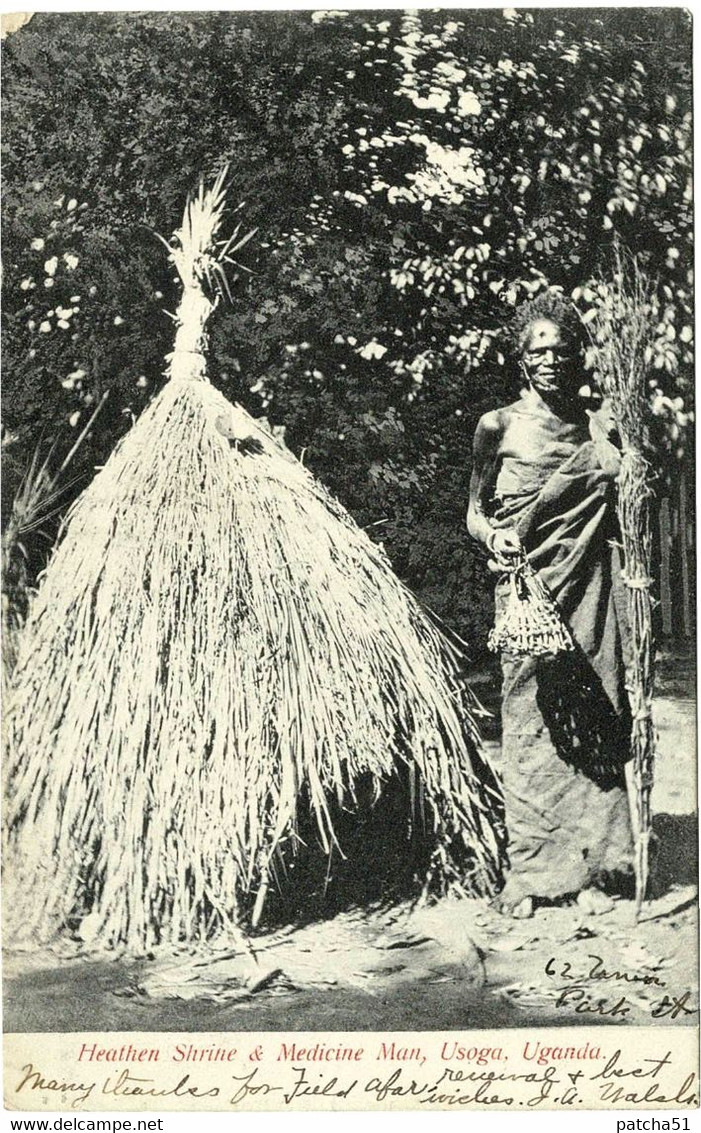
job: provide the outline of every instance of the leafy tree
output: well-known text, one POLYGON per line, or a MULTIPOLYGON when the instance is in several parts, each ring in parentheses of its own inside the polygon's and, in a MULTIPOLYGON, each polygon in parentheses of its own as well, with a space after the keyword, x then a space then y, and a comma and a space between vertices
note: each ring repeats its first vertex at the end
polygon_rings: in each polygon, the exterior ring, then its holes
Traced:
POLYGON ((239 218, 259 231, 234 290, 235 303, 217 312, 211 343, 211 379, 229 395, 286 429, 287 442, 387 548, 399 573, 454 628, 482 647, 490 617, 484 564, 463 531, 472 436, 479 414, 518 393, 501 331, 515 305, 549 284, 561 287, 587 310, 593 301, 591 278, 606 265, 614 235, 644 255, 660 284, 661 310, 652 395, 671 450, 681 450, 691 409, 690 20, 682 9, 486 11, 115 14, 37 15, 4 45, 5 418, 11 462, 5 485, 10 496, 33 445, 57 436, 63 449, 109 390, 84 452, 85 475, 106 456, 159 385, 176 292, 154 232, 169 234, 197 177, 229 164, 231 202, 244 202, 239 218))

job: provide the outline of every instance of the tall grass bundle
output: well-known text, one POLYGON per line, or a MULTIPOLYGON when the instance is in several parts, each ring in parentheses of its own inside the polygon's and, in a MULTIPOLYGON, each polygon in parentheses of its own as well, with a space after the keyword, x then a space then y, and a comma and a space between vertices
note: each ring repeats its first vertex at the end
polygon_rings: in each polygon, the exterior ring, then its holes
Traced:
POLYGON ((338 853, 332 813, 356 806, 359 782, 371 780, 377 797, 399 764, 411 769, 422 784, 425 821, 435 845, 434 866, 444 880, 478 892, 491 889, 498 867, 498 847, 491 820, 495 800, 477 774, 477 738, 461 687, 458 655, 394 575, 384 554, 301 464, 263 428, 206 382, 203 351, 206 318, 213 308, 201 285, 212 276, 222 191, 221 181, 189 204, 174 259, 186 284, 169 380, 71 510, 23 636, 7 711, 11 755, 7 775, 6 926, 14 938, 46 939, 85 917, 94 943, 138 952, 155 944, 203 940, 237 929, 253 904, 258 917, 277 860, 295 854, 300 806, 308 808, 324 854, 338 853))
POLYGON ((640 914, 648 883, 651 824, 651 795, 654 777, 655 737, 652 715, 654 673, 653 652, 650 504, 653 495, 648 426, 650 412, 648 379, 657 323, 654 289, 636 257, 628 255, 616 244, 612 277, 599 282, 601 300, 588 324, 602 393, 608 398, 622 444, 622 460, 618 479, 617 512, 622 542, 624 582, 627 590, 633 662, 627 681, 632 715, 631 754, 628 785, 635 842, 636 916, 640 914))

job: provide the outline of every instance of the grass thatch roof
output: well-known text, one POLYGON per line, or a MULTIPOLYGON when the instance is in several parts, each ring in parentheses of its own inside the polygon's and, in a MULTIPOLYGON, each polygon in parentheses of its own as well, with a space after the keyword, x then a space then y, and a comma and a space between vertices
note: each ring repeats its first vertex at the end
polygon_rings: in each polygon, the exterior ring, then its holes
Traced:
MULTIPOLYGON (((45 938, 89 920, 89 937, 102 944, 140 950, 158 942, 207 938, 260 914, 267 891, 312 839, 329 864, 344 852, 337 836, 338 818, 375 803, 398 774, 410 785, 401 838, 409 845, 420 825, 426 852, 424 877, 485 892, 496 877, 499 853, 492 820, 496 801, 478 744, 455 652, 394 575, 384 554, 298 461, 241 409, 234 407, 205 380, 203 361, 204 321, 214 305, 201 300, 203 273, 181 273, 186 287, 168 382, 72 508, 24 631, 6 712, 10 749, 7 777, 6 924, 11 934, 45 938)), ((198 254, 213 248, 214 226, 198 254)))

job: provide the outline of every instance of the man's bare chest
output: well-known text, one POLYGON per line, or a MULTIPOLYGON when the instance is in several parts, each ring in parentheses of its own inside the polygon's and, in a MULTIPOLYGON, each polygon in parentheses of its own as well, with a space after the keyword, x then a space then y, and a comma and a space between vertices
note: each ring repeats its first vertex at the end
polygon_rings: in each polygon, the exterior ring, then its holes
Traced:
POLYGON ((585 423, 565 423, 553 415, 527 414, 516 411, 508 416, 501 443, 499 447, 501 460, 510 458, 526 464, 537 464, 544 460, 549 463, 560 458, 564 459, 590 438, 585 423))

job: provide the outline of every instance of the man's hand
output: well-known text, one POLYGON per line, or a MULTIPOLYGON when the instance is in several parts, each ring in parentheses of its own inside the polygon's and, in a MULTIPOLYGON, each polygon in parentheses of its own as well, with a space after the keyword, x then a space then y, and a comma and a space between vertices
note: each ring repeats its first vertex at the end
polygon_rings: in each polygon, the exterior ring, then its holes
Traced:
POLYGON ((515 529, 496 529, 490 536, 488 542, 488 549, 492 557, 488 560, 488 569, 495 573, 502 573, 505 567, 513 566, 513 560, 522 553, 522 543, 519 535, 515 529))
POLYGON ((600 466, 605 473, 613 479, 617 479, 621 468, 622 449, 621 440, 609 400, 605 399, 597 411, 589 414, 589 431, 595 446, 600 466))

